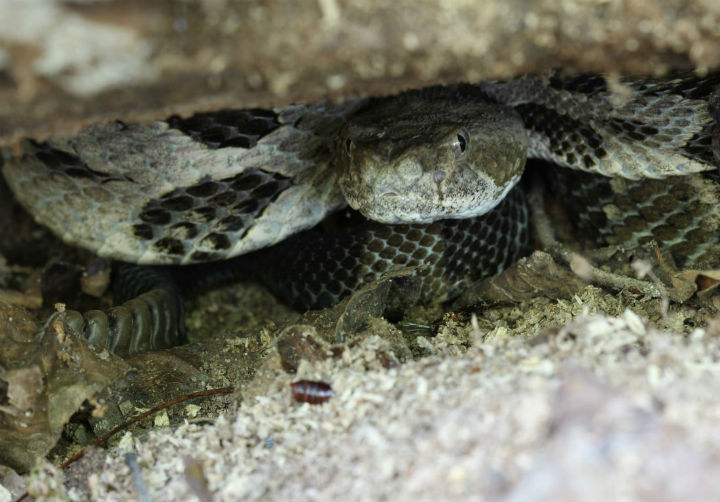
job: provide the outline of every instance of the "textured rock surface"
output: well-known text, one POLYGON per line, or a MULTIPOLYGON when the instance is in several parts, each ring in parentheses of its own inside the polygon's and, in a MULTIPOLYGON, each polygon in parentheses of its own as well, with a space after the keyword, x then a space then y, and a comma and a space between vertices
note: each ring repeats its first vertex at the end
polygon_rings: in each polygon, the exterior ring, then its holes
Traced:
POLYGON ((685 335, 657 331, 629 310, 617 317, 579 315, 569 324, 531 341, 507 337, 481 342, 489 333, 472 329, 473 346, 463 354, 453 343, 452 330, 465 331, 469 327, 447 325, 433 342, 433 355, 388 371, 377 356, 389 348, 384 341, 372 336, 344 352, 342 358, 300 363, 295 377, 283 373, 271 356, 267 362, 276 369, 262 396, 246 399, 232 417, 222 416, 212 425, 186 422, 175 430, 155 430, 142 440, 128 432, 115 450, 96 459, 65 474, 70 480, 63 489, 55 480, 63 476, 49 465, 32 475, 28 488, 41 500, 126 500, 130 499, 229 500, 259 499, 349 500, 473 500, 714 499, 720 491, 717 475, 720 444, 717 428, 717 358, 720 353, 716 325, 685 335), (336 394, 320 407, 291 401, 290 382, 301 377, 330 382, 336 394))
POLYGON ((499 78, 561 66, 575 70, 656 73, 671 67, 717 67, 720 63, 720 4, 712 0, 511 0, 478 2, 462 0, 395 1, 324 0, 227 2, 222 0, 187 2, 167 0, 62 2, 58 0, 0 0, 0 142, 8 143, 23 136, 43 136, 52 132, 69 134, 83 123, 120 118, 150 119, 167 115, 228 107, 242 107, 391 92, 441 82, 499 78))

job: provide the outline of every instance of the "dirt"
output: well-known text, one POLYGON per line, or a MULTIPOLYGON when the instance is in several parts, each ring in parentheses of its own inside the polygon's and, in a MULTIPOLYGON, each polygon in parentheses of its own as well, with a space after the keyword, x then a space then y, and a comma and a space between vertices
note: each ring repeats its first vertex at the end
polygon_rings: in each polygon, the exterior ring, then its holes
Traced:
MULTIPOLYGON (((99 451, 64 474, 48 463, 40 464, 26 480, 37 499, 104 500, 150 499, 219 500, 298 498, 316 500, 402 498, 464 499, 472 497, 517 499, 658 498, 714 497, 719 493, 715 475, 720 444, 715 428, 719 319, 705 325, 701 310, 672 306, 658 329, 637 313, 657 313, 657 302, 626 294, 616 295, 591 286, 570 301, 539 300, 526 304, 444 314, 437 324, 413 340, 422 350, 400 364, 387 362, 387 355, 396 353, 384 336, 398 328, 381 322, 331 357, 303 359, 293 375, 284 370, 282 357, 270 343, 253 380, 247 380, 233 399, 182 405, 166 417, 152 419, 156 427, 125 432, 108 452, 99 451), (336 394, 321 406, 294 402, 289 383, 302 379, 327 382, 336 394)), ((239 382, 231 374, 244 364, 237 348, 247 331, 242 322, 227 327, 224 349, 203 351, 207 387, 239 382)), ((257 287, 236 286, 212 295, 249 299, 258 294, 257 287)), ((257 338, 277 325, 271 316, 252 330, 257 338)))

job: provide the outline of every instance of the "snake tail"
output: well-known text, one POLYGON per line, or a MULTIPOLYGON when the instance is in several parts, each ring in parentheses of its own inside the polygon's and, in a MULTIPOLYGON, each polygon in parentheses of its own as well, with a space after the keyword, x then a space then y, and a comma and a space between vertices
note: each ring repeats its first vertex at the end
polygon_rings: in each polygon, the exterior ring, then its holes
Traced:
POLYGON ((66 317, 72 328, 84 335, 88 343, 100 348, 105 348, 117 355, 125 357, 135 353, 168 348, 184 343, 186 339, 186 332, 184 320, 184 303, 181 285, 170 267, 148 267, 119 263, 114 271, 113 288, 117 306, 111 308, 106 311, 92 310, 82 313, 75 311, 68 311, 66 317))

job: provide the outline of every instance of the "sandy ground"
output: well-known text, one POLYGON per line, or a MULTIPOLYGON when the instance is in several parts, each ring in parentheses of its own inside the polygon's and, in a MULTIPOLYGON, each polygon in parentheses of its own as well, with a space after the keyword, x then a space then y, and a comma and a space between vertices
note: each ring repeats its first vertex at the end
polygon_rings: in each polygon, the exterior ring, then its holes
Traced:
MULTIPOLYGON (((667 328, 659 330, 626 307, 630 304, 637 310, 657 308, 658 303, 627 294, 614 295, 590 286, 572 299, 488 308, 471 314, 445 314, 437 327, 414 337, 415 345, 425 352, 401 365, 387 364, 386 354, 400 352, 371 329, 335 357, 300 363, 295 375, 283 371, 277 350, 271 347, 253 380, 240 388, 241 401, 229 401, 212 420, 200 406, 188 404, 178 406, 185 418, 169 428, 166 412, 154 418, 154 429, 127 432, 109 452, 97 449, 63 473, 46 461, 24 480, 6 472, 1 483, 15 494, 24 483, 38 500, 279 500, 416 500, 445 499, 570 500, 603 499, 625 500, 708 499, 720 495, 717 473, 720 450, 720 435, 716 430, 720 323, 712 319, 707 328, 692 328, 703 309, 674 308, 658 321, 667 328), (292 399, 290 383, 303 378, 330 383, 336 395, 323 405, 299 404, 292 399), (541 311, 544 318, 529 326, 526 319, 541 311)), ((206 310, 223 313, 228 298, 241 299, 265 294, 256 287, 240 285, 197 300, 206 310)), ((203 324, 200 312, 194 314, 196 324, 203 324)), ((229 334, 228 347, 237 345, 229 334)), ((380 335, 388 327, 374 328, 380 335)))

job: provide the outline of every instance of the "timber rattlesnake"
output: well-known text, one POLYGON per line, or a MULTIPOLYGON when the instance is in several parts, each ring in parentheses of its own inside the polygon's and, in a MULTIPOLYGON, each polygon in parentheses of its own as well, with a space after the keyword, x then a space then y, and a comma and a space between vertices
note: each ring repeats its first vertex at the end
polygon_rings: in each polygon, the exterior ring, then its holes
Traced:
MULTIPOLYGON (((186 264, 215 261, 255 251, 260 261, 283 261, 285 273, 272 272, 297 304, 306 308, 326 305, 393 266, 426 263, 423 282, 425 299, 449 298, 470 278, 493 275, 516 259, 527 237, 527 215, 518 183, 528 157, 542 158, 569 168, 631 180, 689 175, 697 187, 695 195, 709 189, 698 173, 715 169, 711 148, 713 123, 706 101, 720 81, 720 72, 700 77, 691 75, 662 79, 626 79, 622 83, 624 94, 612 91, 603 75, 527 77, 504 82, 429 88, 386 98, 365 99, 339 104, 298 105, 272 110, 228 110, 143 124, 116 122, 90 126, 71 139, 25 140, 20 155, 5 154, 3 174, 18 199, 37 219, 67 241, 115 259, 143 264, 186 264), (378 224, 329 235, 336 251, 324 250, 318 235, 307 241, 286 238, 312 226, 347 204, 378 224), (305 255, 294 253, 300 247, 309 248, 305 255), (257 252, 284 240, 271 251, 257 252)), ((720 227, 717 204, 694 201, 692 192, 677 212, 698 211, 691 219, 678 217, 673 236, 666 217, 660 224, 666 236, 630 224, 628 240, 654 237, 671 244, 687 243, 687 231, 678 237, 678 229, 720 227)), ((150 299, 142 299, 149 307, 136 306, 129 322, 155 326, 150 328, 122 328, 129 333, 151 330, 166 332, 181 324, 176 311, 171 322, 150 299)), ((93 312, 85 331, 107 341, 107 326, 119 323, 93 312)), ((132 297, 157 279, 137 280, 132 297)), ((718 231, 710 231, 699 245, 714 244, 718 231)), ((695 260, 708 250, 685 252, 685 256, 695 260)), ((146 342, 133 342, 135 350, 146 342)))

